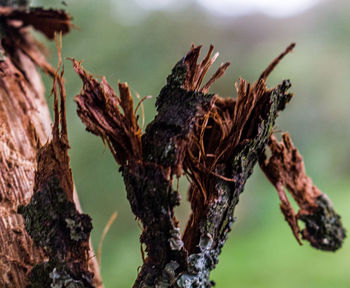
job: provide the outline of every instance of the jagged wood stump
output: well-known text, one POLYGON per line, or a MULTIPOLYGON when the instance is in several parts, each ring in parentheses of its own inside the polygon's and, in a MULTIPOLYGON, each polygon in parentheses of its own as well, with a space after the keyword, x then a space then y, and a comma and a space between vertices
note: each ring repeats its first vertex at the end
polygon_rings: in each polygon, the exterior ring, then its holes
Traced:
POLYGON ((299 242, 298 218, 308 223, 302 233, 303 238, 309 240, 313 246, 326 250, 335 250, 339 248, 345 235, 339 217, 321 194, 313 195, 307 205, 302 200, 315 190, 305 174, 301 158, 283 160, 273 147, 271 137, 276 117, 293 96, 288 91, 291 85, 287 79, 275 88, 266 88, 266 78, 283 57, 294 48, 292 44, 270 64, 253 85, 240 78, 236 86, 238 98, 223 98, 208 92, 211 84, 225 72, 230 63, 222 64, 206 84, 200 87, 204 76, 218 55, 211 56, 213 49, 212 45, 203 60, 197 64, 201 46, 193 47, 174 67, 158 97, 156 103, 158 113, 143 134, 137 123, 131 94, 126 83, 119 83, 119 98, 103 77, 100 83, 84 70, 78 61, 73 60, 73 66, 85 85, 77 98, 78 114, 89 131, 101 137, 108 145, 122 173, 132 211, 142 223, 143 231, 140 240, 146 247, 147 256, 133 287, 209 287, 213 285, 208 276, 217 264, 219 255, 234 221, 233 213, 248 177, 259 159, 264 171, 275 186, 278 181, 279 196, 283 195, 280 186, 285 185, 301 206, 301 213, 296 215, 284 198, 280 207, 299 242), (189 195, 192 211, 183 236, 181 236, 177 220, 174 215, 174 207, 180 203, 179 192, 173 189, 173 179, 185 173, 191 180, 189 195), (289 161, 294 168, 294 159, 299 164, 291 179, 286 179, 291 171, 281 166, 289 161), (273 155, 269 163, 265 162, 264 151, 269 139, 273 155), (293 181, 306 184, 299 185, 296 192, 291 186, 293 181), (274 173, 281 168, 284 173, 274 173), (281 163, 276 163, 275 158, 280 159, 281 163))

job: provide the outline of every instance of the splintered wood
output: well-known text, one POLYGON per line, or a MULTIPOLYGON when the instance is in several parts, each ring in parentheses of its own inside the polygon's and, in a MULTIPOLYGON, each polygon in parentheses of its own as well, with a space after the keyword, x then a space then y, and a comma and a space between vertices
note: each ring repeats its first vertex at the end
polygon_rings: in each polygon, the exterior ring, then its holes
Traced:
MULTIPOLYGON (((83 88, 76 98, 78 113, 87 130, 101 137, 108 145, 122 172, 130 205, 133 212, 144 226, 140 240, 145 246, 147 255, 133 287, 211 287, 212 283, 209 279, 210 271, 214 269, 218 261, 218 257, 231 229, 234 219, 233 214, 247 179, 251 175, 254 166, 263 155, 279 111, 283 110, 293 95, 287 91, 291 86, 289 80, 285 80, 275 88, 269 89, 266 85, 266 79, 282 58, 295 48, 293 42, 264 70, 258 80, 252 84, 240 78, 236 84, 237 98, 222 98, 215 94, 208 92, 211 85, 222 76, 230 64, 223 63, 210 78, 206 84, 202 85, 205 75, 218 56, 211 45, 205 57, 198 63, 201 47, 192 45, 191 49, 174 67, 156 101, 157 115, 142 134, 138 125, 130 92, 126 84, 119 84, 120 97, 111 89, 104 78, 99 82, 83 70, 79 62, 73 59, 73 67, 83 81, 83 88), (192 211, 182 238, 177 220, 174 215, 174 207, 180 203, 179 192, 173 189, 172 180, 184 174, 190 178, 189 199, 192 211)), ((314 188, 314 194, 302 198, 299 188, 294 193, 305 211, 310 208, 316 196, 319 210, 315 213, 300 215, 300 219, 306 223, 307 228, 301 235, 315 247, 328 250, 324 246, 340 247, 342 231, 340 219, 314 188), (336 227, 321 239, 318 227, 325 228, 332 220, 338 220, 336 227), (325 213, 329 213, 327 225, 321 222, 325 213)), ((295 178, 288 169, 277 180, 291 189, 294 180, 296 185, 301 185, 298 181, 309 183, 299 174, 295 178)), ((279 189, 284 205, 284 212, 297 237, 297 218, 289 207, 284 194, 279 189)), ((292 165, 295 158, 285 159, 292 165)), ((281 155, 275 155, 284 163, 281 155)))
POLYGON ((37 169, 35 179, 34 191, 38 190, 41 185, 47 181, 54 174, 58 178, 63 189, 67 195, 68 199, 73 202, 73 178, 69 163, 70 161, 68 153, 69 145, 67 130, 65 100, 66 102, 66 95, 63 76, 64 70, 60 71, 61 67, 61 48, 57 45, 59 60, 59 64, 54 76, 53 87, 51 92, 54 96, 54 123, 52 129, 52 140, 47 142, 47 143, 38 149, 37 156, 37 169))
POLYGON ((217 71, 213 74, 207 83, 201 88, 200 87, 205 76, 211 66, 215 61, 220 54, 216 52, 212 58, 211 56, 214 50, 214 46, 210 45, 208 52, 204 59, 198 64, 197 64, 200 53, 202 47, 201 45, 196 47, 195 48, 193 44, 191 49, 185 57, 184 60, 188 67, 188 72, 186 76, 186 80, 184 84, 183 83, 183 88, 189 91, 199 91, 205 94, 209 91, 210 86, 219 78, 224 74, 228 67, 229 67, 230 63, 221 64, 217 71))
POLYGON ((75 97, 78 107, 78 115, 86 126, 87 130, 101 137, 108 145, 111 150, 114 157, 118 164, 123 165, 129 160, 141 160, 142 151, 141 144, 141 130, 138 126, 135 113, 133 109, 133 100, 127 83, 118 83, 120 98, 119 98, 103 76, 101 84, 84 70, 79 62, 73 59, 73 67, 83 81, 84 86, 81 94, 75 97), (120 107, 125 112, 122 115, 120 107))
MULTIPOLYGON (((190 251, 196 250, 199 235, 199 231, 193 233, 195 227, 199 227, 199 223, 203 218, 203 213, 206 213, 208 206, 218 198, 217 189, 214 184, 213 176, 228 182, 237 182, 237 177, 228 164, 233 162, 233 159, 239 149, 257 137, 259 124, 268 113, 272 104, 271 99, 271 94, 275 89, 267 89, 266 82, 268 76, 284 56, 293 50, 295 44, 293 43, 285 49, 263 72, 257 81, 252 84, 248 83, 241 77, 235 85, 237 93, 237 98, 222 98, 216 95, 212 108, 204 117, 199 118, 192 135, 190 144, 188 147, 184 165, 186 173, 190 176, 192 183, 189 193, 189 198, 191 202, 192 214, 185 231, 184 238, 185 246, 190 251)), ((290 101, 292 94, 285 94, 284 104, 290 101)))

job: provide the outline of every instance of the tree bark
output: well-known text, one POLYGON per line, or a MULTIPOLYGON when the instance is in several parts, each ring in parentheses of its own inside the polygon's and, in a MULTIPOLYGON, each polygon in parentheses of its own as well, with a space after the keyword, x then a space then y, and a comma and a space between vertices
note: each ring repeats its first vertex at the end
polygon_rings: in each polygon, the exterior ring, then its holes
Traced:
MULTIPOLYGON (((62 11, 35 9, 21 9, 21 8, 7 7, 0 7, 1 44, 0 77, 0 214, 0 287, 25 287, 29 284, 28 275, 34 266, 46 260, 45 254, 41 248, 35 245, 25 229, 23 217, 17 213, 18 207, 29 203, 34 191, 34 178, 37 167, 37 150, 50 140, 52 133, 50 113, 44 95, 44 88, 37 67, 53 76, 56 72, 46 61, 41 46, 30 36, 26 26, 31 25, 43 33, 49 38, 53 38, 55 31, 69 32, 70 26, 70 17, 62 11)), ((90 262, 90 269, 95 275, 95 287, 102 287, 98 268, 94 257, 90 262)), ((74 191, 74 201, 80 211, 79 199, 74 191)))
POLYGON ((43 144, 48 141, 51 130, 51 123, 50 116, 44 96, 44 90, 34 62, 21 51, 17 49, 17 59, 6 58, 0 64, 1 75, 0 84, 0 117, 1 121, 0 150, 1 159, 0 164, 0 181, 1 185, 0 192, 0 272, 0 287, 25 287, 27 283, 27 274, 32 267, 45 259, 42 251, 36 247, 24 228, 23 218, 17 212, 17 206, 27 204, 33 194, 34 180, 34 175, 36 167, 36 153, 38 143, 43 144))

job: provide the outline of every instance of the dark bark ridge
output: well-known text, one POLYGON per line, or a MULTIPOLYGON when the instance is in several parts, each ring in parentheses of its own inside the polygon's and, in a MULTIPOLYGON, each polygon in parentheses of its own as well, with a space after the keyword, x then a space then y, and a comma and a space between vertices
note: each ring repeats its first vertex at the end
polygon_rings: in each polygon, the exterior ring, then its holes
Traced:
POLYGON ((143 135, 138 125, 129 88, 126 83, 119 83, 119 98, 103 77, 100 83, 85 71, 77 61, 73 60, 73 66, 85 85, 77 98, 78 114, 89 131, 101 137, 110 148, 115 159, 120 165, 132 211, 143 224, 143 230, 140 240, 146 247, 147 256, 136 281, 133 287, 210 287, 214 284, 209 279, 210 271, 215 268, 219 255, 234 221, 233 212, 247 179, 251 174, 254 166, 263 153, 278 114, 292 98, 292 94, 287 92, 291 85, 286 79, 277 88, 267 89, 266 84, 267 77, 282 58, 294 48, 294 44, 290 44, 266 69, 252 86, 241 78, 236 86, 238 98, 221 98, 215 94, 208 93, 211 84, 223 75, 230 63, 222 64, 206 84, 200 87, 206 73, 219 54, 212 56, 213 45, 203 60, 197 64, 201 47, 192 47, 188 54, 175 65, 157 99, 156 104, 158 113, 155 118, 147 127, 143 135), (192 180, 189 194, 192 210, 185 232, 182 238, 173 210, 180 202, 178 191, 173 189, 172 180, 185 173, 192 180))

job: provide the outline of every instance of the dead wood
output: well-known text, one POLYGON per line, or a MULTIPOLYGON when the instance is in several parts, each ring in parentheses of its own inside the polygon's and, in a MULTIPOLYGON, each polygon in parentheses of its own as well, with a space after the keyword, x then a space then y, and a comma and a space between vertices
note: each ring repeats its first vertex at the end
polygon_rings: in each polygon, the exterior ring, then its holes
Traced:
MULTIPOLYGON (((87 130, 101 137, 108 145, 122 173, 132 211, 142 223, 143 231, 140 240, 146 247, 147 256, 140 271, 134 287, 210 287, 214 284, 209 279, 210 271, 215 268, 219 255, 234 221, 233 214, 247 179, 251 174, 254 166, 263 153, 270 136, 279 111, 283 110, 292 97, 291 93, 287 92, 291 85, 289 81, 285 80, 275 88, 270 89, 266 88, 266 80, 268 76, 281 59, 296 46, 292 44, 268 66, 255 83, 251 84, 242 79, 236 84, 237 98, 223 98, 208 92, 213 82, 223 75, 230 63, 222 64, 205 85, 201 85, 205 75, 219 54, 212 55, 214 48, 210 46, 209 51, 202 61, 198 63, 201 46, 193 47, 174 67, 156 101, 157 115, 143 134, 137 123, 131 93, 126 83, 119 83, 119 97, 112 89, 103 77, 101 83, 83 69, 80 62, 72 60, 74 69, 83 81, 83 88, 76 98, 78 113, 87 130), (188 196, 193 210, 182 238, 174 213, 174 207, 180 203, 179 192, 173 189, 172 180, 184 174, 192 180, 188 196)), ((302 235, 313 243, 309 228, 302 235)), ((288 171, 280 177, 287 179, 288 171)))

